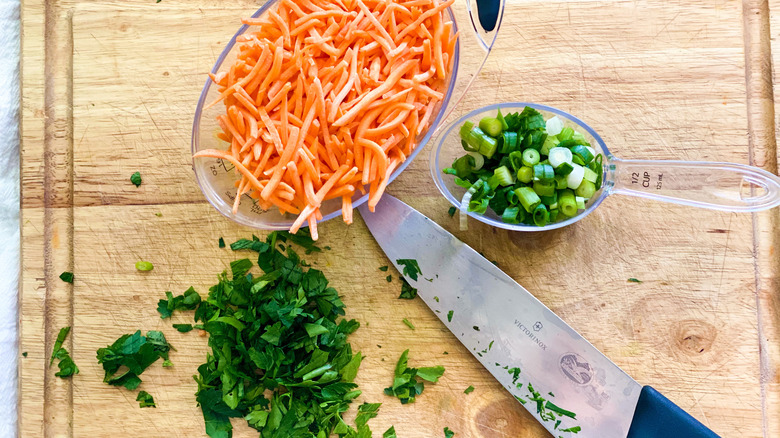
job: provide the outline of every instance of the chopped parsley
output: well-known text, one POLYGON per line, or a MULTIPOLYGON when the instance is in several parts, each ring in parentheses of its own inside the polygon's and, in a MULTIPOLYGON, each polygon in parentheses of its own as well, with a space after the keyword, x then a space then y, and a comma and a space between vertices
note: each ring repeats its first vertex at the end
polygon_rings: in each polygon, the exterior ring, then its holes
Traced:
POLYGON ((26 358, 28 356, 28 352, 24 351, 26 352, 22 352, 22 356, 26 358))
POLYGON ((162 299, 158 301, 158 311, 163 319, 169 318, 175 310, 193 310, 197 308, 201 301, 201 297, 194 288, 190 287, 183 295, 174 296, 170 291, 166 291, 166 299, 162 299))
POLYGON ((451 323, 454 312, 455 311, 451 310, 449 312, 448 310, 447 319, 449 323, 450 321, 451 323))
POLYGON ((628 282, 638 283, 642 283, 642 281, 636 278, 632 278, 634 277, 627 279, 628 282))
POLYGON ((407 276, 416 282, 418 279, 418 274, 422 274, 422 271, 421 271, 417 261, 414 259, 397 259, 396 261, 399 265, 403 265, 403 269, 402 272, 404 276, 407 276))
POLYGON ((474 327, 473 325, 473 330, 478 331, 480 331, 480 328, 479 327, 475 325, 474 327))
POLYGON ((415 330, 415 326, 406 318, 403 318, 402 322, 410 328, 410 329, 415 330))
POLYGON ((448 209, 448 216, 452 218, 457 211, 457 208, 453 206, 448 209))
POLYGON ((162 217, 162 213, 158 212, 154 214, 156 215, 154 216, 161 217, 162 217))
POLYGON ((149 407, 156 408, 156 405, 152 395, 151 395, 145 391, 140 391, 136 399, 139 403, 140 408, 144 408, 149 407))
POLYGON ((388 283, 391 282, 392 282, 392 275, 387 275, 386 280, 388 283))
POLYGON ((192 330, 194 325, 190 324, 173 324, 173 328, 182 333, 186 333, 192 330))
POLYGON ((452 438, 455 434, 455 432, 454 432, 447 427, 446 426, 443 430, 445 438, 452 438))
POLYGON ((476 389, 471 385, 464 390, 464 394, 468 394, 474 391, 476 389))
POLYGON ((341 416, 361 393, 354 381, 364 355, 354 352, 346 338, 361 326, 357 321, 345 319, 344 303, 321 271, 309 268, 286 242, 302 246, 307 253, 320 251, 305 230, 295 235, 279 231, 270 233, 264 242, 257 238, 239 240, 230 245, 232 249, 254 251, 261 274, 253 274, 254 263, 248 259, 233 261, 229 270, 219 275, 217 284, 211 287, 207 298, 189 300, 190 307, 183 306, 186 295, 162 300, 158 309, 163 317, 181 308, 193 308, 196 326, 207 332, 211 350, 198 370, 196 399, 203 413, 207 435, 212 438, 229 438, 232 434, 231 418, 241 417, 263 436, 293 437, 338 435, 345 438, 362 438, 372 436, 367 422, 378 414, 380 403, 359 405, 354 427, 348 425, 341 416))
POLYGON ((218 239, 218 244, 219 248, 225 248, 226 246, 223 236, 218 239))
MULTIPOLYGON (((59 371, 54 375, 58 377, 66 378, 79 373, 79 369, 70 356, 69 352, 62 346, 72 327, 63 327, 59 332, 53 348, 53 350, 49 366, 53 364, 55 359, 57 359, 59 371)), ((27 354, 23 352, 23 356, 27 357, 27 354)))
POLYGON ((438 296, 434 296, 433 299, 437 302, 439 302, 440 301, 438 296))
POLYGON ((443 374, 445 370, 443 366, 425 367, 417 369, 408 367, 408 358, 409 350, 407 349, 401 355, 394 370, 394 378, 392 386, 384 389, 386 395, 397 397, 402 404, 413 403, 418 395, 422 393, 424 389, 424 380, 435 384, 443 374))
POLYGON ((378 268, 379 270, 384 272, 388 271, 389 267, 386 265, 384 266, 382 266, 378 268))
POLYGON ((162 332, 158 331, 148 331, 146 336, 142 336, 140 329, 131 335, 126 334, 117 339, 112 345, 97 350, 97 359, 105 371, 104 382, 114 386, 123 386, 127 389, 132 390, 136 389, 141 383, 140 375, 151 365, 160 358, 168 360, 168 354, 172 347, 166 340, 162 332))
POLYGON ((390 428, 383 433, 382 438, 397 438, 396 432, 395 431, 394 426, 391 426, 390 428))
POLYGON ((69 283, 73 283, 74 279, 74 275, 73 273, 68 271, 65 271, 60 274, 59 278, 63 281, 69 283))
POLYGON ((143 261, 140 261, 136 262, 135 267, 138 271, 149 271, 153 270, 154 266, 151 262, 143 261))
POLYGON ((140 172, 136 171, 138 172, 133 173, 130 178, 131 183, 138 187, 142 184, 142 180, 140 172))
POLYGON ((413 299, 418 295, 418 290, 410 285, 403 277, 401 278, 402 284, 401 292, 398 298, 400 299, 413 299))

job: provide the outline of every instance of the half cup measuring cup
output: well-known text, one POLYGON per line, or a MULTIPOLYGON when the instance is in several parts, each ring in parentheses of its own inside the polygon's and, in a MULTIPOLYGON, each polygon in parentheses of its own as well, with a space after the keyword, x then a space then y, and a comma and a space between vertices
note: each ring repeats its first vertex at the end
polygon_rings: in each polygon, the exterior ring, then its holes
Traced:
POLYGON ((470 216, 482 222, 501 228, 518 231, 541 231, 559 228, 572 224, 584 218, 599 206, 608 195, 621 194, 679 204, 731 212, 754 212, 772 208, 780 205, 780 177, 764 170, 743 164, 715 162, 661 160, 625 160, 614 156, 596 131, 578 118, 559 109, 539 104, 520 102, 512 102, 486 106, 468 113, 444 128, 431 151, 430 168, 435 184, 453 206, 458 207, 466 190, 455 183, 453 176, 441 172, 465 153, 458 131, 465 121, 471 121, 477 124, 482 117, 495 117, 499 107, 504 114, 522 111, 524 107, 534 108, 544 115, 545 120, 557 115, 568 126, 583 134, 594 149, 604 157, 602 185, 588 201, 585 210, 570 218, 542 226, 504 223, 490 208, 484 215, 468 212, 470 216))
MULTIPOLYGON (((421 151, 463 96, 481 69, 494 44, 500 27, 506 0, 458 0, 446 11, 453 23, 452 33, 459 32, 458 42, 455 46, 452 67, 445 96, 439 108, 434 113, 430 127, 419 135, 416 150, 390 175, 389 182, 393 181, 421 151)), ((295 216, 280 213, 274 209, 263 211, 254 199, 245 194, 235 215, 232 208, 237 190, 234 184, 237 178, 232 165, 220 159, 210 158, 193 158, 193 169, 202 192, 208 201, 223 215, 240 224, 263 229, 288 229, 294 222, 295 216)), ((222 104, 206 109, 205 105, 219 97, 219 92, 211 80, 207 79, 197 104, 192 131, 192 154, 204 149, 226 149, 227 145, 215 136, 220 129, 215 117, 225 111, 222 104)), ((256 26, 242 25, 219 56, 211 72, 215 74, 232 64, 238 53, 237 37, 252 30, 256 26)), ((320 210, 325 221, 341 214, 341 200, 324 201, 320 210)), ((280 0, 269 0, 253 14, 253 18, 259 17, 278 4, 280 0)), ((368 200, 368 196, 357 192, 352 200, 353 206, 357 207, 368 200)))

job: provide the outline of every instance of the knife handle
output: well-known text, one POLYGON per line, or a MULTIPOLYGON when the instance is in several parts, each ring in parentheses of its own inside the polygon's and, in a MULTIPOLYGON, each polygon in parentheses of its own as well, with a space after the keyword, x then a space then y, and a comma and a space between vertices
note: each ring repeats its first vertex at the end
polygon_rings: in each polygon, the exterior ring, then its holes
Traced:
POLYGON ((661 438, 674 437, 697 438, 718 438, 720 437, 650 386, 644 386, 641 391, 627 438, 661 438))

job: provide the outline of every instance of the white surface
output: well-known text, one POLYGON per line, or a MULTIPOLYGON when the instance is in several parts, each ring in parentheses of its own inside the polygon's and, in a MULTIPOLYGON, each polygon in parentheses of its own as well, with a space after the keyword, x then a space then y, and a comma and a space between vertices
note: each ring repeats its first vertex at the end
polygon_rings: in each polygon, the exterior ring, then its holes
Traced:
POLYGON ((0 155, 0 437, 12 437, 17 435, 17 365, 20 355, 18 351, 17 318, 20 243, 19 218, 20 197, 19 174, 19 75, 20 27, 19 0, 0 0, 0 91, 0 155))

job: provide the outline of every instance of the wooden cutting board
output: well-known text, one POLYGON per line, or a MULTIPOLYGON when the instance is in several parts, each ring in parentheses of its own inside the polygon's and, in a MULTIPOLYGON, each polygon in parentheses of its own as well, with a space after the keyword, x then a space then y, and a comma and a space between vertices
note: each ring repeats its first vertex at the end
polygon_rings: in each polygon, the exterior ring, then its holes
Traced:
MULTIPOLYGON (((259 7, 254 2, 203 0, 124 1, 28 0, 24 2, 22 155, 23 279, 21 293, 21 377, 20 424, 23 437, 204 436, 203 421, 194 399, 195 385, 191 378, 206 354, 205 338, 175 332, 154 310, 167 289, 179 294, 192 284, 203 294, 235 255, 216 246, 219 236, 228 241, 260 232, 229 223, 205 202, 193 178, 189 152, 191 122, 197 97, 214 60, 243 17, 259 7), (172 354, 173 368, 150 367, 141 388, 155 395, 158 409, 139 409, 133 392, 104 385, 95 350, 134 330, 163 330, 177 350, 172 354), (47 364, 56 334, 61 326, 73 326, 67 345, 82 372, 71 379, 61 380, 47 364), (153 272, 137 273, 133 264, 140 259, 154 262, 153 272), (130 174, 140 170, 145 181, 139 189, 128 182, 130 174), (76 274, 73 286, 56 278, 66 269, 76 274)), ((760 437, 780 434, 777 369, 779 340, 775 244, 777 213, 728 214, 614 196, 584 221, 560 231, 530 234, 508 233, 472 221, 468 232, 460 232, 429 177, 427 153, 423 153, 388 189, 494 261, 641 383, 652 385, 722 436, 760 437)), ((753 163, 776 173, 767 5, 758 0, 737 1, 526 1, 510 1, 494 52, 460 108, 466 111, 493 102, 520 100, 550 104, 580 116, 600 132, 615 154, 621 158, 696 159, 753 163)), ((321 244, 333 249, 310 257, 343 295, 349 316, 364 324, 349 340, 367 356, 358 376, 363 401, 383 403, 379 416, 370 423, 378 435, 392 424, 401 437, 437 437, 447 425, 461 437, 542 437, 548 434, 505 392, 421 301, 398 300, 399 282, 387 283, 378 267, 389 263, 357 215, 352 227, 334 220, 321 225, 321 244), (382 395, 399 354, 409 347, 412 365, 445 365, 446 375, 409 406, 382 395), (408 330, 401 318, 411 319, 417 330, 408 330)), ((258 436, 236 420, 236 437, 258 436)))

